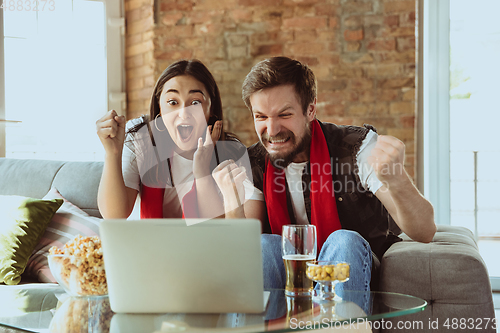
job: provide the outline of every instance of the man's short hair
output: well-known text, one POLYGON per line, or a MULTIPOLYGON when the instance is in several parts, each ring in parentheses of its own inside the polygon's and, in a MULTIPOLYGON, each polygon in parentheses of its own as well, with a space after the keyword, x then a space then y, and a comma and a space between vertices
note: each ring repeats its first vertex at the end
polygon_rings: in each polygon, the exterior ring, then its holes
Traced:
POLYGON ((316 80, 313 72, 308 66, 297 61, 286 57, 272 57, 257 63, 251 70, 244 80, 242 88, 242 97, 246 106, 253 112, 250 100, 251 95, 264 89, 284 85, 293 85, 298 96, 303 109, 303 113, 306 114, 308 106, 314 102, 317 93, 316 80))

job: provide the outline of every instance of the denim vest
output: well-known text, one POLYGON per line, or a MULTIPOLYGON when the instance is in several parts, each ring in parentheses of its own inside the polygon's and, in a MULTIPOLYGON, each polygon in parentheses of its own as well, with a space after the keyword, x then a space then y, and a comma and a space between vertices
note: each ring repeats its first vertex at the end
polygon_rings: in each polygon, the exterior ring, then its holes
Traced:
MULTIPOLYGON (((355 231, 368 241, 373 252, 380 258, 392 244, 401 240, 398 236, 401 231, 378 198, 372 193, 364 189, 359 179, 356 157, 362 142, 370 129, 376 130, 368 124, 363 127, 338 125, 319 122, 326 139, 332 163, 332 176, 338 213, 342 228, 355 231)), ((248 148, 251 163, 254 185, 263 192, 263 177, 265 173, 266 159, 267 152, 260 142, 248 148)), ((289 193, 287 188, 287 200, 289 215, 293 224, 294 216, 289 193)), ((266 217, 263 223, 263 233, 271 233, 266 209, 266 217)), ((305 193, 306 210, 310 221, 310 197, 305 193)), ((304 179, 308 185, 307 178, 310 182, 310 177, 306 174, 304 179)), ((309 165, 306 170, 310 169, 309 165)))

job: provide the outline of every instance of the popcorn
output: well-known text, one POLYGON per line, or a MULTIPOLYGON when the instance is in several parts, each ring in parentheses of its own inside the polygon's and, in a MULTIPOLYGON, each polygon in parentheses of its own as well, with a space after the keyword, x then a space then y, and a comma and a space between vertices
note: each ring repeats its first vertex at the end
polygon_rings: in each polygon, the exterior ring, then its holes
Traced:
POLYGON ((109 299, 100 297, 98 298, 70 298, 65 300, 58 308, 50 324, 49 332, 54 333, 81 332, 109 332, 111 320, 114 314, 110 308, 109 299))
POLYGON ((68 257, 52 257, 52 261, 57 268, 57 272, 52 272, 55 275, 60 272, 60 278, 65 285, 73 293, 77 295, 103 295, 107 294, 107 287, 101 242, 98 236, 84 237, 78 235, 68 242, 60 249, 54 246, 49 249, 49 254, 54 255, 65 255, 68 257))

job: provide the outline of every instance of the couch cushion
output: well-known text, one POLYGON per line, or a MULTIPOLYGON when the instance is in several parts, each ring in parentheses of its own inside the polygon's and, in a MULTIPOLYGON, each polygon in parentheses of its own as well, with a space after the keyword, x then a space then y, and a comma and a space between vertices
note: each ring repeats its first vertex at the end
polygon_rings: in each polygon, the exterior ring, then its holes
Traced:
MULTIPOLYGON (((441 242, 446 241, 451 239, 454 242, 460 241, 463 242, 465 241, 467 244, 475 246, 477 249, 477 245, 474 240, 473 232, 466 228, 447 225, 438 225, 438 229, 433 239, 433 242, 441 242), (465 236, 460 238, 461 240, 457 239, 456 235, 465 236)), ((405 234, 401 234, 400 237, 404 240, 413 241, 405 234)))
POLYGON ((35 198, 42 198, 52 187, 56 187, 63 196, 79 207, 88 214, 95 217, 102 217, 97 206, 97 193, 103 167, 103 162, 75 162, 49 161, 45 160, 0 158, 0 195, 17 195, 35 198))
POLYGON ((61 195, 88 214, 100 218, 102 217, 97 206, 97 194, 103 168, 103 162, 66 162, 57 173, 51 186, 57 188, 61 195))
MULTIPOLYGON (((412 241, 405 237, 403 242, 393 244, 385 254, 382 260, 381 268, 380 289, 384 291, 398 292, 419 297, 428 301, 431 306, 435 304, 480 305, 471 308, 470 317, 491 316, 492 295, 488 273, 484 262, 479 253, 477 245, 470 231, 462 227, 438 226, 438 230, 432 242, 428 244, 412 241)), ((460 313, 448 313, 447 315, 456 317, 460 313)), ((447 307, 451 311, 454 307, 447 307)))
POLYGON ((464 299, 463 294, 469 290, 483 290, 485 285, 489 285, 489 279, 484 262, 479 253, 477 245, 469 231, 459 230, 464 228, 452 228, 440 226, 432 242, 428 244, 407 240, 395 244, 384 254, 381 272, 384 290, 400 291, 429 300, 449 303, 464 302, 471 304, 483 303, 488 301, 487 295, 476 293, 464 299))
MULTIPOLYGON (((10 286, 0 285, 0 297, 2 308, 0 312, 0 322, 16 327, 23 327, 29 329, 29 331, 41 331, 48 332, 48 328, 53 317, 53 313, 58 305, 58 299, 55 295, 63 292, 62 288, 56 284, 38 284, 34 283, 32 284, 19 286, 10 286)), ((21 330, 0 327, 0 333, 19 333, 21 330)), ((24 330, 21 332, 29 332, 24 330)))
POLYGON ((8 158, 0 158, 0 195, 16 195, 41 199, 50 189, 54 178, 57 172, 65 162, 57 161, 12 159, 8 158))

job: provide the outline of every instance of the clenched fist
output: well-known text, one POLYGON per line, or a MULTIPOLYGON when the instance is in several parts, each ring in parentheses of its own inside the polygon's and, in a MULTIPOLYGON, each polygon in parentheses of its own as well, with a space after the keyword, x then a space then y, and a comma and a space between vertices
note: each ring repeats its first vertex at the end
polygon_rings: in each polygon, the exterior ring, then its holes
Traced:
POLYGON ((125 138, 125 125, 126 121, 124 116, 118 116, 115 110, 111 110, 106 113, 103 117, 96 121, 96 127, 97 133, 106 153, 116 155, 121 154, 125 138))
POLYGON ((233 160, 226 160, 218 165, 213 171, 212 175, 218 186, 219 187, 224 198, 226 213, 231 210, 236 209, 244 204, 245 198, 245 192, 243 183, 247 177, 245 168, 238 166, 233 160))
POLYGON ((368 157, 368 161, 373 168, 379 180, 387 186, 400 184, 408 178, 404 168, 405 147, 404 143, 395 137, 384 135, 379 135, 375 146, 371 152, 371 156, 368 157))

